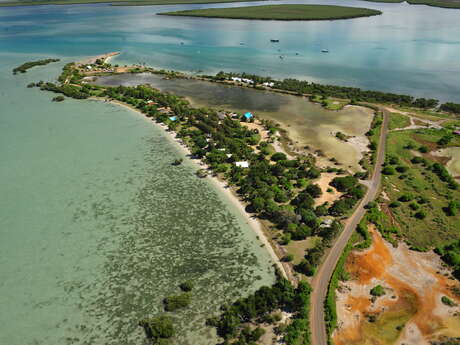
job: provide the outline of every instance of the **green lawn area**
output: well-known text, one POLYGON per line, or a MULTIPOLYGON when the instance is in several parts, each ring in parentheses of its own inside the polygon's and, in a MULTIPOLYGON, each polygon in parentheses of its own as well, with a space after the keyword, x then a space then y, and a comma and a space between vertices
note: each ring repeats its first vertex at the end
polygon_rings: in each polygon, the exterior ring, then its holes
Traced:
POLYGON ((399 113, 394 113, 393 111, 390 115, 389 128, 390 130, 398 128, 402 128, 406 127, 410 125, 410 121, 409 117, 399 113))
POLYGON ((317 242, 321 239, 318 237, 314 236, 312 237, 308 237, 307 239, 298 241, 292 241, 288 244, 285 247, 288 253, 288 254, 292 254, 294 258, 293 260, 293 264, 297 265, 298 264, 304 259, 306 251, 316 246, 317 242))
POLYGON ((363 8, 337 6, 319 5, 264 5, 260 6, 239 7, 229 8, 216 8, 160 13, 158 14, 162 15, 189 16, 217 18, 242 19, 281 20, 321 20, 342 19, 372 16, 382 14, 379 11, 363 8))
MULTIPOLYGON (((63 5, 80 4, 103 3, 109 3, 116 6, 137 6, 160 5, 189 4, 199 4, 222 3, 240 2, 244 0, 144 0, 146 1, 140 0, 36 0, 32 1, 28 0, 18 0, 14 1, 0 2, 0 7, 22 6, 41 5, 63 5)), ((249 1, 261 1, 259 0, 246 0, 249 1)))
MULTIPOLYGON (((427 168, 436 161, 429 153, 421 153, 416 150, 421 146, 426 146, 430 151, 440 147, 435 143, 449 131, 428 129, 393 132, 389 133, 386 147, 388 157, 397 157, 400 161, 392 165, 397 171, 400 166, 408 167, 406 171, 402 172, 395 171, 394 175, 384 175, 382 181, 384 190, 390 199, 387 205, 397 201, 396 206, 389 208, 396 221, 399 232, 411 245, 422 248, 428 248, 460 238, 460 215, 448 216, 444 211, 450 200, 460 200, 460 190, 449 189, 447 183, 442 181, 434 172, 427 168), (412 163, 411 159, 417 155, 423 157, 429 163, 426 167, 421 163, 412 163), (415 217, 419 211, 426 215, 423 219, 415 217), (410 201, 398 201, 403 195, 408 196, 410 201), (413 145, 413 149, 405 148, 409 143, 413 145)), ((454 137, 447 146, 460 146, 460 138, 454 137)))

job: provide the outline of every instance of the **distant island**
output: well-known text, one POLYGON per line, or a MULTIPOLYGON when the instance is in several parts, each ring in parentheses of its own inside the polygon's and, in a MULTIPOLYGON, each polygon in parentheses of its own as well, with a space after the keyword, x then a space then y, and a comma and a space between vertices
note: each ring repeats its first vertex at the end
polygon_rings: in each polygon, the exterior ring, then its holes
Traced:
POLYGON ((26 73, 27 70, 33 67, 38 66, 46 65, 53 62, 57 62, 61 60, 59 59, 46 59, 42 60, 39 60, 35 61, 27 62, 13 69, 13 74, 17 74, 18 72, 22 73, 26 73))
POLYGON ((158 13, 158 15, 183 16, 236 19, 278 20, 330 20, 347 19, 372 16, 382 14, 381 11, 363 8, 323 5, 269 5, 242 7, 222 8, 214 8, 158 13))

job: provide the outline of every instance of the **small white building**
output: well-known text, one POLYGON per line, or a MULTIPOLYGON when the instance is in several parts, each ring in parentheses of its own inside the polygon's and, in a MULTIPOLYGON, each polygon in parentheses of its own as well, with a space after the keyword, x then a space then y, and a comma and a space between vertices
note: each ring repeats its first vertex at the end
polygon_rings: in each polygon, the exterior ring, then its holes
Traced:
POLYGON ((263 85, 267 87, 273 87, 274 86, 274 82, 264 82, 263 85))
POLYGON ((238 167, 244 168, 248 168, 249 167, 249 163, 246 161, 238 161, 240 162, 235 162, 235 165, 238 167))

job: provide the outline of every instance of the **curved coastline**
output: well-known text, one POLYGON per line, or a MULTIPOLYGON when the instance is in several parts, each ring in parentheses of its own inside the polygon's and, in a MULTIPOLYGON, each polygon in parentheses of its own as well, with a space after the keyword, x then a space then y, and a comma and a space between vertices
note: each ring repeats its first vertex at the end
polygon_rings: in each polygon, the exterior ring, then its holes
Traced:
MULTIPOLYGON (((266 249, 271 258, 278 269, 287 280, 292 274, 288 274, 288 272, 278 256, 269 239, 265 233, 264 234, 263 226, 257 218, 252 216, 245 211, 245 205, 236 195, 226 183, 213 176, 209 176, 209 179, 214 187, 220 190, 223 195, 234 205, 243 216, 246 222, 255 233, 262 244, 266 249)), ((167 127, 153 121, 151 121, 140 111, 126 104, 113 100, 107 102, 130 110, 150 123, 163 129, 167 136, 166 136, 183 155, 187 157, 192 156, 189 148, 180 142, 167 127)), ((204 163, 191 159, 192 162, 199 168, 207 167, 204 163)), ((107 100, 100 98, 89 98, 101 102, 106 101, 107 100)))

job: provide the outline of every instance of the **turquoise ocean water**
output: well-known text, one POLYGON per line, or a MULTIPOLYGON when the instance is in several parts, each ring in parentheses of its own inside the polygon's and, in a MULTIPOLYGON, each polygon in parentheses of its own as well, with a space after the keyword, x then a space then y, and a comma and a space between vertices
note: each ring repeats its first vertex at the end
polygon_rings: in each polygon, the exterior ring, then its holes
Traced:
MULTIPOLYGON (((50 102, 52 95, 25 87, 28 82, 56 78, 64 62, 80 57, 120 50, 123 54, 113 61, 121 63, 145 63, 153 66, 189 71, 215 72, 222 69, 252 72, 280 77, 292 76, 333 83, 460 101, 459 74, 460 36, 459 11, 403 4, 378 4, 348 0, 334 3, 382 9, 384 16, 332 22, 273 22, 160 17, 155 12, 204 6, 116 7, 105 5, 45 6, 0 9, 0 345, 75 344, 141 344, 142 331, 135 325, 140 318, 156 314, 161 308, 161 301, 166 295, 177 292, 177 283, 192 278, 197 284, 193 306, 175 317, 180 336, 177 344, 212 344, 214 336, 203 326, 205 317, 222 303, 274 280, 269 258, 241 216, 211 185, 194 177, 195 168, 188 162, 177 168, 169 164, 180 155, 161 131, 127 109, 99 102, 68 100, 59 104, 50 102), (46 57, 63 57, 62 63, 34 69, 23 75, 13 76, 10 70, 23 62, 46 57), (281 39, 277 46, 269 42, 270 38, 281 39), (321 54, 323 48, 329 48, 330 54, 321 54)), ((312 3, 308 1, 289 1, 293 3, 312 3)))

